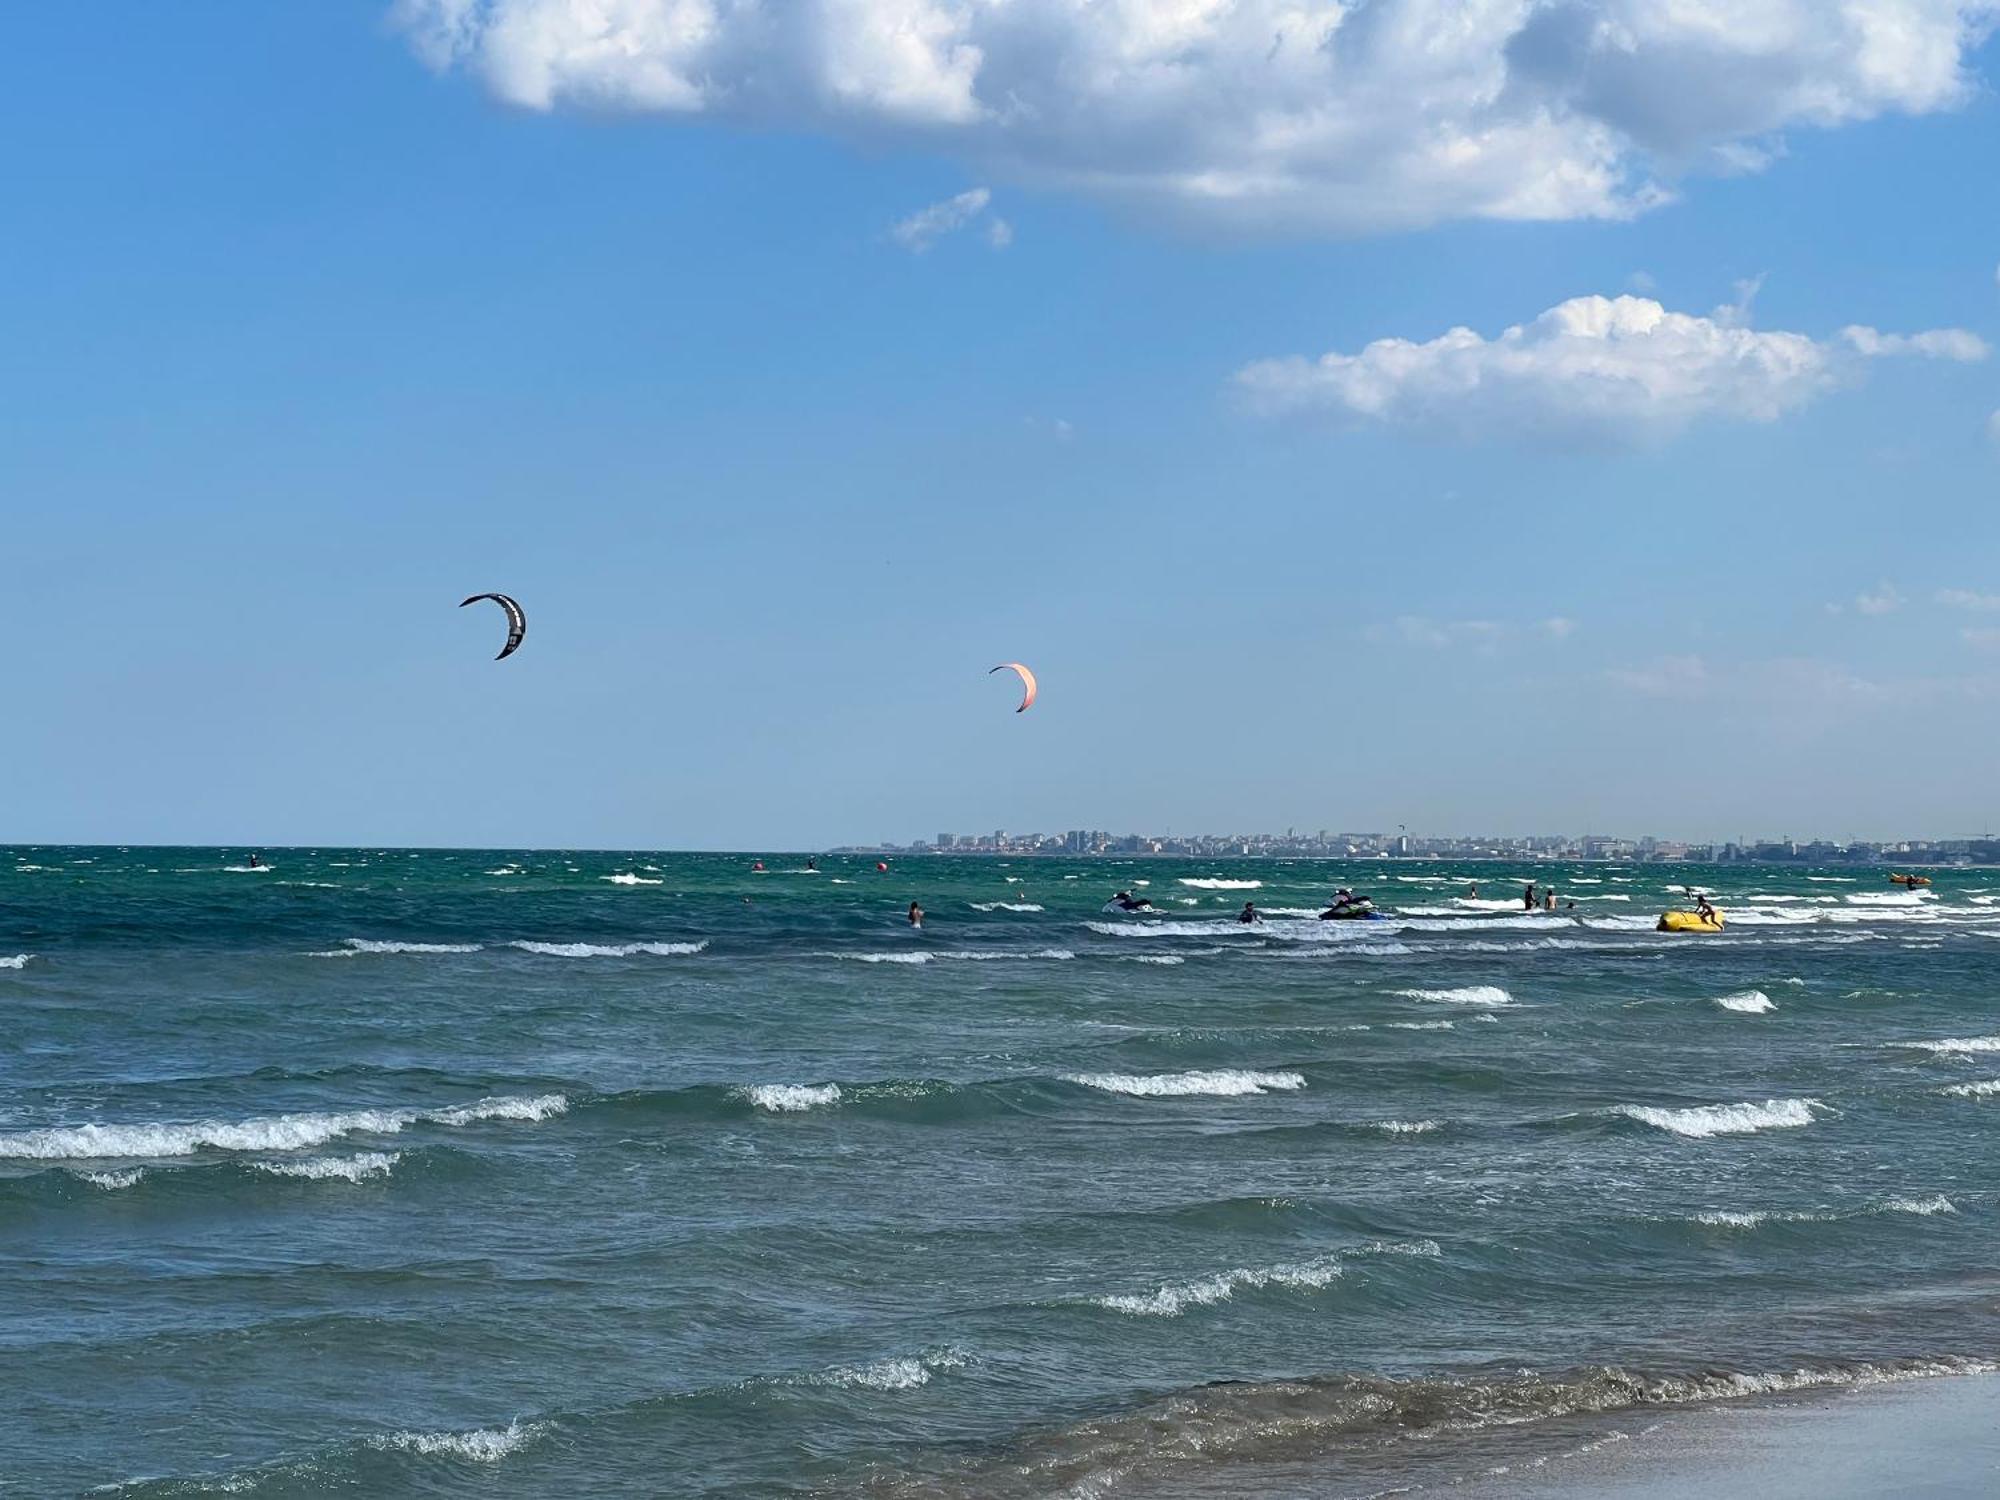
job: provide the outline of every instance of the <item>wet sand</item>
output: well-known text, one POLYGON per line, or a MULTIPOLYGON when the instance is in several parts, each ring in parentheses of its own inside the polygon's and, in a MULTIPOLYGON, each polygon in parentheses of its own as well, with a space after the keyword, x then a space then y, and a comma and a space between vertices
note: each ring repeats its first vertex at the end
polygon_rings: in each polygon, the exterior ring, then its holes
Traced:
POLYGON ((1847 1390, 1770 1402, 1726 1403, 1664 1415, 1642 1431, 1583 1453, 1452 1488, 1463 1500, 1527 1500, 1531 1497, 1567 1497, 1577 1500, 1680 1500, 1691 1495, 1754 1496, 1761 1500, 1963 1500, 2000 1495, 2000 1375, 1971 1375, 1847 1390))

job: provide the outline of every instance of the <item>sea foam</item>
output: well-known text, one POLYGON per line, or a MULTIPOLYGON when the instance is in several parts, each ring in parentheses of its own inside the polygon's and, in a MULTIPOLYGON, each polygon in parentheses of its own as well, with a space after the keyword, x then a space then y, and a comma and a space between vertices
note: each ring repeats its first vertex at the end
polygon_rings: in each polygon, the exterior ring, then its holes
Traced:
POLYGON ((618 873, 598 878, 606 882, 630 886, 659 886, 665 883, 663 879, 647 878, 634 873, 618 873))
POLYGON ((1153 1075, 1095 1073, 1063 1075, 1065 1081, 1108 1092, 1137 1097, 1235 1097, 1262 1094, 1271 1090, 1289 1091, 1304 1088, 1306 1080, 1297 1072, 1218 1069, 1153 1075))
POLYGON ((747 1085, 733 1091, 735 1095, 756 1107, 767 1111, 785 1113, 800 1112, 837 1103, 843 1097, 839 1085, 830 1083, 823 1085, 768 1084, 747 1085))
POLYGON ((496 1462, 545 1435, 551 1424, 537 1422, 523 1423, 517 1419, 504 1428, 453 1432, 401 1431, 370 1439, 369 1445, 380 1450, 409 1452, 429 1456, 442 1456, 484 1463, 496 1462))
MULTIPOLYGON (((1215 890, 1248 890, 1262 888, 1264 882, 1260 880, 1242 880, 1218 878, 1180 878, 1178 883, 1188 888, 1215 890)), ((1142 886, 1150 883, 1142 881, 1134 884, 1142 886)))
POLYGON ((530 1098, 496 1097, 442 1109, 367 1109, 339 1112, 306 1112, 253 1118, 237 1122, 216 1121, 142 1124, 89 1124, 0 1133, 0 1159, 90 1160, 187 1156, 206 1148, 225 1151, 282 1151, 309 1148, 351 1133, 394 1134, 421 1122, 457 1127, 487 1119, 540 1121, 565 1112, 568 1100, 558 1093, 530 1098))
POLYGON ((388 1174, 400 1157, 400 1153, 362 1152, 349 1157, 321 1157, 292 1162, 256 1162, 251 1164, 256 1170, 273 1175, 310 1180, 343 1180, 355 1184, 369 1177, 388 1174))
POLYGON ((464 954, 482 951, 482 944, 447 944, 346 938, 342 949, 312 953, 307 956, 331 958, 349 958, 365 955, 427 954, 464 954))
POLYGON ((1514 1004, 1512 996, 1504 988, 1488 985, 1479 985, 1456 988, 1442 989, 1404 989, 1396 992, 1400 997, 1432 1002, 1494 1007, 1510 1006, 1514 1004))
POLYGON ((17 970, 23 969, 36 955, 29 952, 0 958, 0 969, 17 970))
POLYGON ((656 956, 683 956, 702 953, 708 946, 707 941, 685 942, 639 942, 605 945, 580 942, 560 943, 522 940, 509 943, 510 947, 536 955, 575 958, 610 957, 629 957, 641 954, 656 956))
POLYGON ((1699 1138, 1731 1134, 1745 1134, 1770 1129, 1803 1127, 1815 1122, 1814 1108, 1825 1108, 1818 1099, 1771 1099, 1766 1101, 1672 1109, 1630 1105, 1615 1106, 1610 1112, 1681 1136, 1699 1138))
POLYGON ((1324 1288, 1344 1273, 1344 1268, 1331 1256, 1309 1261, 1265 1267, 1237 1268, 1194 1281, 1164 1284, 1152 1293, 1109 1295, 1092 1299, 1096 1305, 1121 1313, 1137 1316, 1178 1317, 1187 1309, 1229 1300, 1239 1289, 1275 1286, 1306 1290, 1324 1288))
POLYGON ((1902 1045, 1944 1054, 1965 1054, 2000 1051, 2000 1035, 1969 1038, 1950 1038, 1933 1041, 1911 1041, 1902 1045))
POLYGON ((1752 990, 1716 997, 1713 1003, 1722 1008, 1735 1012, 1756 1014, 1773 1012, 1777 1006, 1761 991, 1752 990))

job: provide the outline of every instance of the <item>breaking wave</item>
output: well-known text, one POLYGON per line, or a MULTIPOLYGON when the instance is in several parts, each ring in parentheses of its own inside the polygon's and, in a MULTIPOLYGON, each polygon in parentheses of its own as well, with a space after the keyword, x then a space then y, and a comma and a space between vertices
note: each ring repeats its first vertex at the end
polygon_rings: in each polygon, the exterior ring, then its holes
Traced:
POLYGON ((2000 1051, 2000 1035, 1969 1038, 1950 1038, 1932 1041, 1923 1040, 1911 1041, 1900 1045, 1945 1054, 1967 1054, 2000 1051))
POLYGON ((1771 1099, 1766 1101, 1672 1109, 1632 1105, 1617 1105, 1608 1111, 1675 1134, 1693 1138, 1752 1133, 1768 1129, 1797 1128, 1815 1123, 1813 1110, 1826 1107, 1818 1099, 1771 1099))
POLYGON ((1111 1295, 1091 1299, 1095 1305, 1124 1314, 1138 1316, 1178 1317, 1187 1309, 1229 1300, 1239 1290, 1275 1286, 1307 1290, 1323 1288, 1345 1273, 1342 1265, 1331 1256, 1308 1261, 1257 1268, 1237 1268, 1194 1281, 1164 1284, 1151 1293, 1111 1295))
POLYGON ((643 877, 635 873, 617 873, 598 878, 606 882, 630 886, 659 886, 664 884, 663 879, 643 877))
POLYGON ((0 969, 17 970, 23 969, 36 955, 29 953, 24 953, 6 957, 0 957, 0 969))
POLYGON ((368 1109, 340 1112, 308 1112, 252 1118, 237 1122, 212 1121, 164 1124, 89 1124, 0 1133, 0 1158, 46 1160, 95 1160, 189 1156, 205 1148, 224 1151, 286 1151, 313 1147, 347 1134, 395 1134, 414 1124, 430 1123, 456 1127, 482 1120, 542 1121, 567 1111, 569 1101, 561 1094, 530 1097, 492 1097, 465 1105, 431 1109, 368 1109))
POLYGON ((911 1357, 892 1357, 857 1366, 843 1366, 800 1378, 796 1383, 820 1386, 877 1391, 896 1391, 912 1389, 928 1384, 933 1375, 966 1367, 969 1358, 959 1349, 948 1347, 911 1357))
POLYGON ((1775 1004, 1761 991, 1752 990, 1716 997, 1713 1003, 1727 1010, 1743 1013, 1770 1013, 1776 1009, 1775 1004))
POLYGON ((746 1085, 734 1091, 737 1096, 757 1108, 772 1112, 787 1113, 801 1112, 839 1102, 843 1094, 838 1084, 819 1085, 771 1084, 746 1085))
POLYGON ((1492 1007, 1507 1007, 1515 1003, 1508 991, 1497 986, 1478 985, 1457 988, 1441 989, 1404 989, 1396 992, 1398 996, 1422 1001, 1492 1007))
POLYGON ((523 1423, 517 1419, 504 1428, 471 1430, 467 1432, 431 1432, 401 1431, 368 1440, 368 1445, 379 1450, 409 1452, 429 1456, 442 1456, 482 1463, 497 1462, 542 1437, 550 1430, 550 1424, 538 1422, 523 1423))
MULTIPOLYGON (((1263 888, 1264 882, 1260 880, 1243 880, 1216 878, 1181 878, 1177 882, 1183 886, 1196 889, 1221 890, 1246 890, 1263 888)), ((1147 882, 1137 882, 1142 885, 1147 882)))
POLYGON ((610 945, 602 945, 579 942, 558 943, 523 940, 509 943, 510 947, 536 955, 576 958, 607 957, 627 957, 643 954, 658 956, 682 956, 702 953, 709 946, 706 940, 691 942, 638 942, 610 945))
POLYGON ((364 955, 423 954, 464 954, 482 951, 482 944, 446 944, 348 938, 343 940, 344 948, 313 953, 307 956, 331 958, 349 958, 364 955))
POLYGON ((1020 913, 1039 913, 1045 910, 1044 906, 1033 903, 996 901, 969 903, 971 909, 988 913, 1001 910, 1020 913))
POLYGON ((362 1152, 350 1157, 322 1157, 293 1162, 256 1162, 251 1164, 256 1170, 273 1175, 310 1180, 343 1180, 355 1184, 369 1177, 387 1175, 401 1157, 399 1152, 362 1152))
POLYGON ((1217 1069, 1153 1075, 1096 1073, 1063 1075, 1065 1081, 1104 1091, 1138 1097, 1235 1097, 1263 1094, 1269 1090, 1291 1091, 1305 1087, 1304 1075, 1290 1071, 1267 1072, 1231 1069, 1217 1069))

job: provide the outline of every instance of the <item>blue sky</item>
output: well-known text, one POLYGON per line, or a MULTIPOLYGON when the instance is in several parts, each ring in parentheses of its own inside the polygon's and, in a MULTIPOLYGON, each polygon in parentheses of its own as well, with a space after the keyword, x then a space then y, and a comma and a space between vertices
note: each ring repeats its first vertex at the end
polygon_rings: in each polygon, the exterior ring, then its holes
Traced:
MULTIPOLYGON (((619 0, 610 38, 572 36, 569 0, 424 0, 393 13, 366 5, 46 8, 16 17, 1 101, 9 226, 0 238, 0 626, 13 644, 0 734, 0 838, 126 842, 812 846, 973 828, 1620 830, 1661 836, 1953 834, 2000 823, 1988 769, 2000 705, 2000 168, 1986 11, 1931 0, 1877 0, 1930 48, 1770 33, 1744 6, 1742 56, 1626 33, 1619 0, 1578 6, 1615 41, 1564 51, 1536 32, 1484 39, 1405 121, 1378 102, 1403 97, 1406 58, 1385 43, 1235 83, 1269 0, 1125 6, 1195 32, 1090 31, 1038 0, 1003 34, 981 0, 885 0, 909 24, 886 43, 845 0, 803 0, 812 35, 743 33, 724 0, 619 0), (1595 296, 1641 298, 1623 339, 1540 317, 1595 296), (896 228, 963 193, 989 194, 963 225, 915 248, 896 228), (497 665, 499 614, 457 600, 505 589, 531 617, 522 652, 497 665), (989 666, 1020 659, 1042 674, 1042 702, 1019 719, 989 666), (1489 82, 1534 129, 1493 128, 1489 82), (1472 167, 1405 144, 1483 143, 1472 167)), ((1433 6, 1385 0, 1356 14, 1419 26, 1433 6)))

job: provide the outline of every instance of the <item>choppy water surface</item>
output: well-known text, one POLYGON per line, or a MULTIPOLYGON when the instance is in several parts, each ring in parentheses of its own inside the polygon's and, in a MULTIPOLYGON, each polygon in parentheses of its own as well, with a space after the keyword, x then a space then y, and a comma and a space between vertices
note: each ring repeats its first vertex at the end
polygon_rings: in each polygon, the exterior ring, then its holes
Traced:
POLYGON ((1993 1134, 2000 1112, 2000 873, 1951 872, 1908 894, 1874 871, 1000 859, 820 860, 612 854, 270 851, 264 872, 221 850, 0 849, 0 1341, 0 1477, 26 1493, 209 1494, 1365 1494, 1537 1461, 1616 1434, 1659 1403, 1979 1367, 1999 1351, 1993 1134), (1662 936, 1650 927, 1683 880, 1711 887, 1731 924, 1722 936, 1662 936), (1393 920, 1321 924, 1311 915, 1337 884, 1373 890, 1393 920), (1524 916, 1512 898, 1526 875, 1553 880, 1576 911, 1524 916), (1161 904, 1153 919, 1100 911, 1120 886, 1161 904), (1245 898, 1273 914, 1257 929, 1233 921, 1245 898), (901 920, 912 897, 931 913, 922 934, 901 920))

